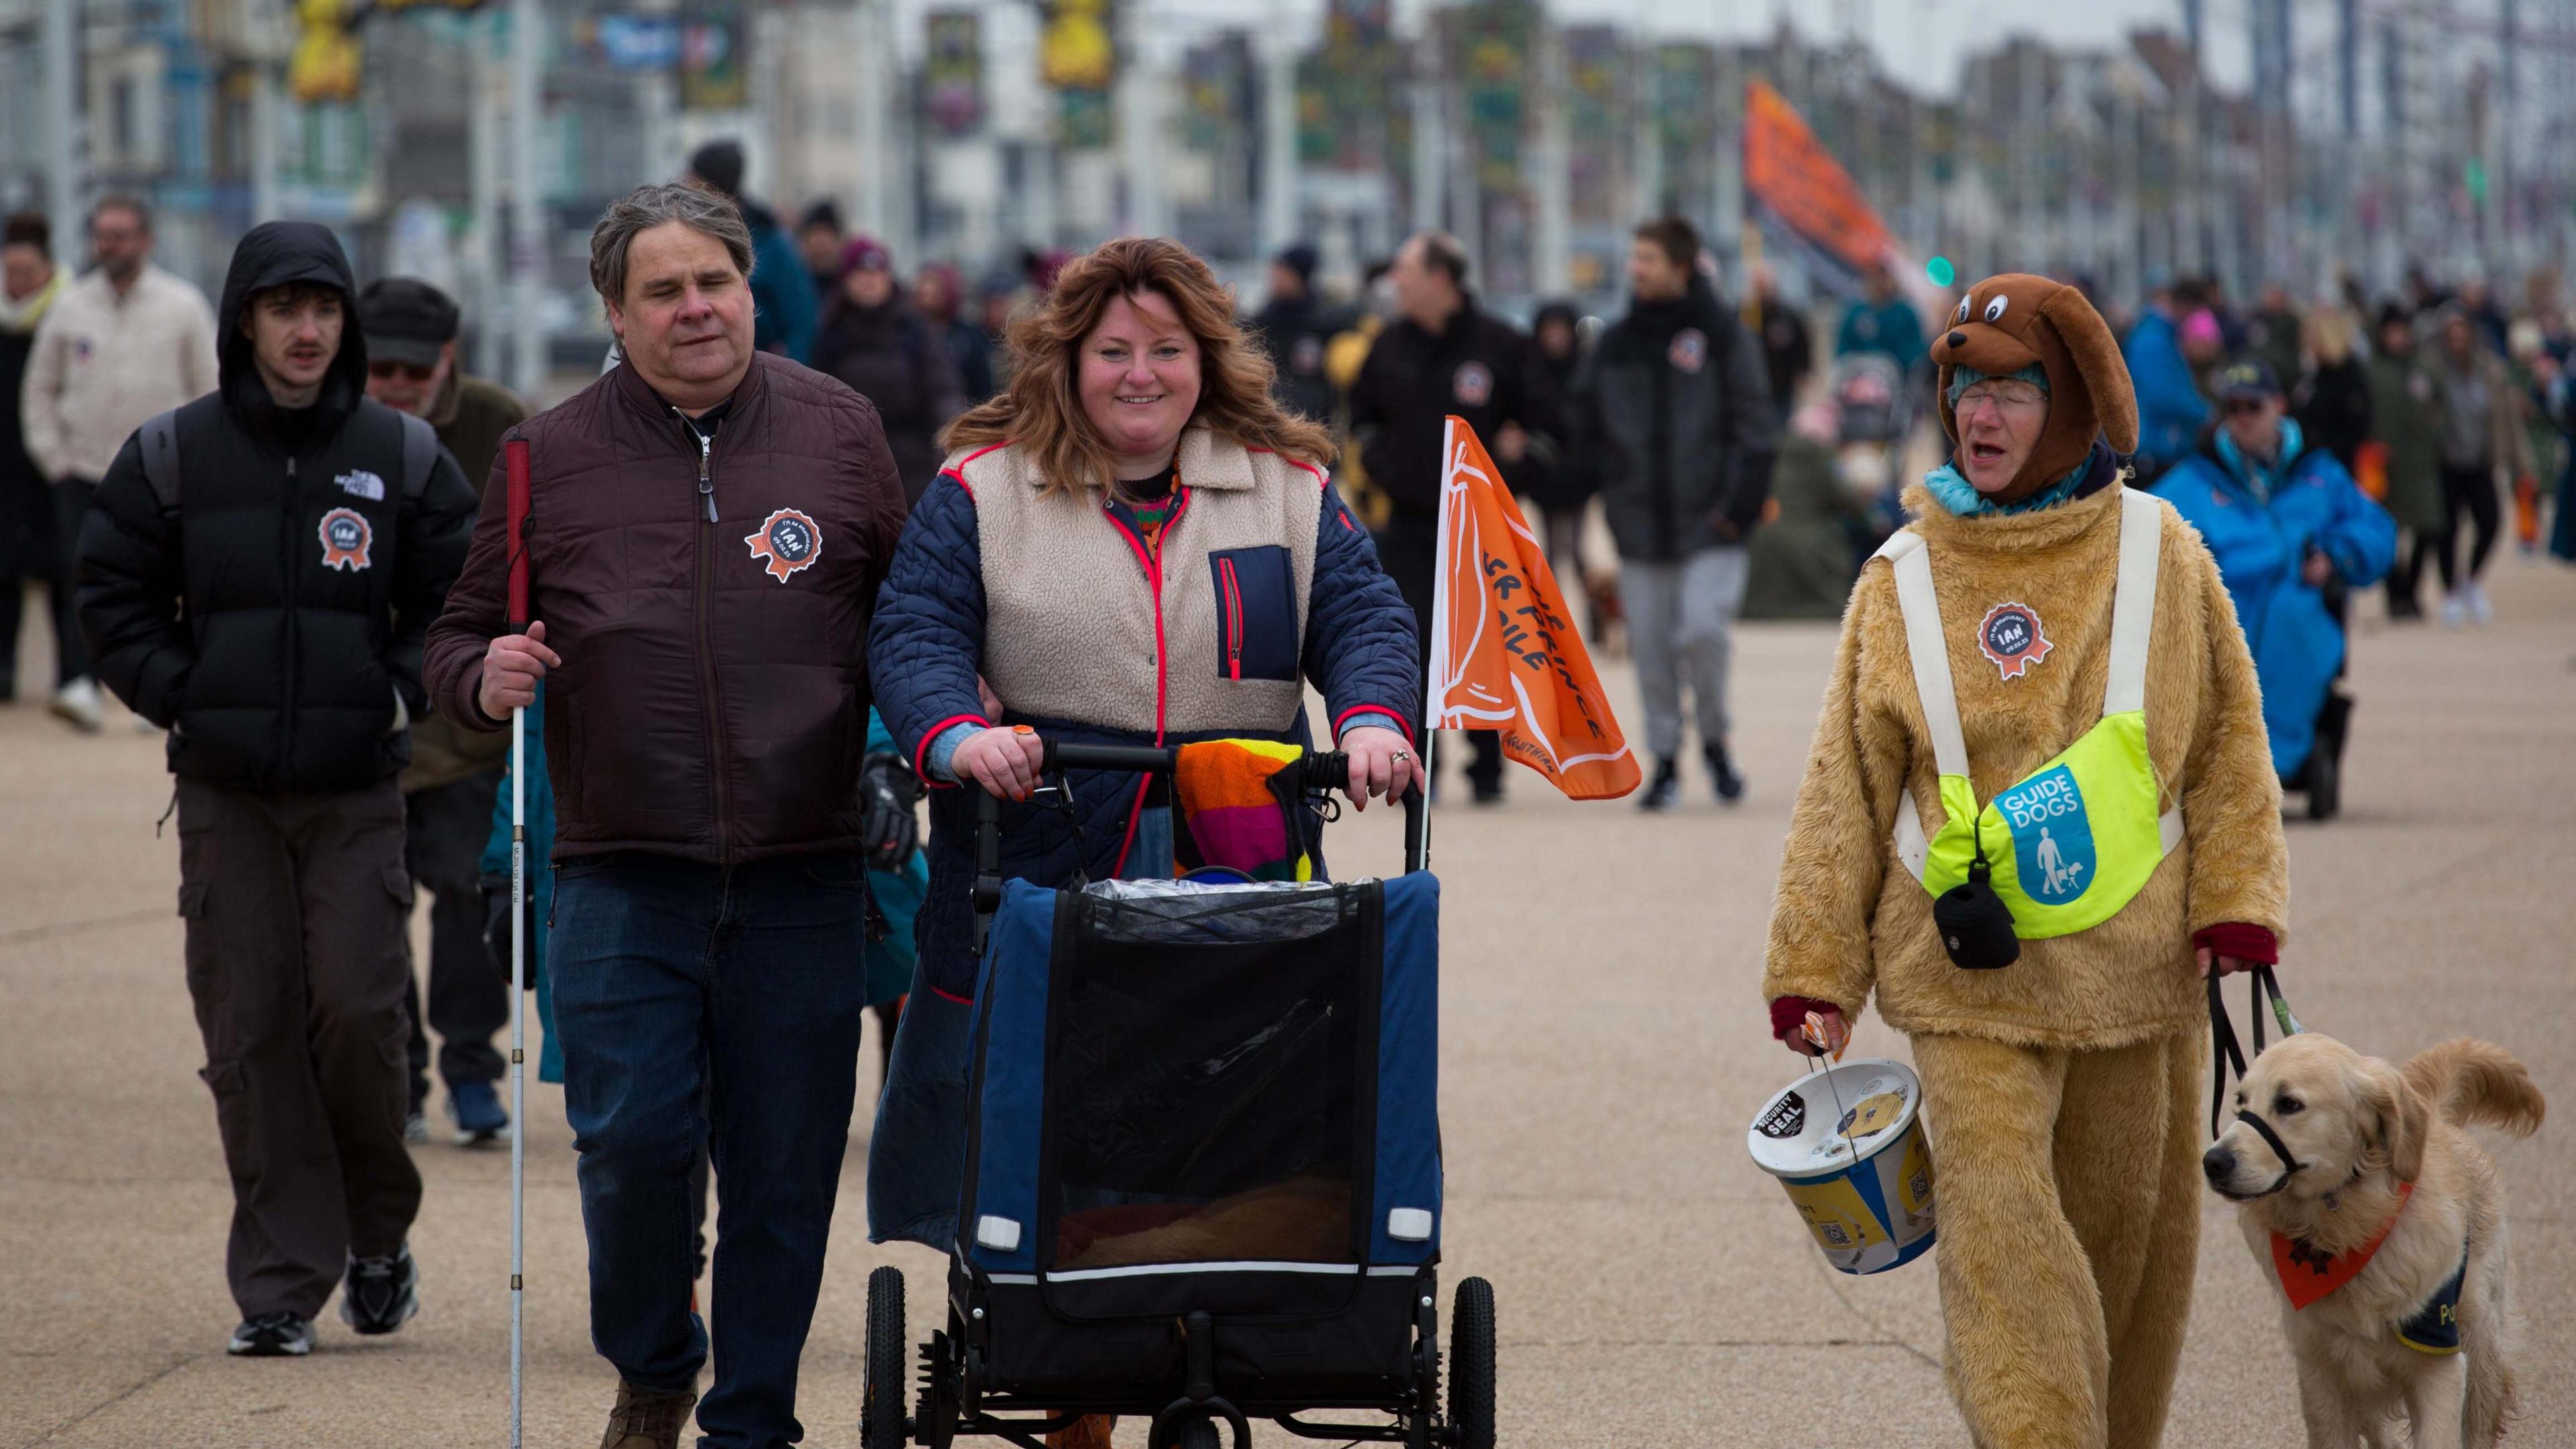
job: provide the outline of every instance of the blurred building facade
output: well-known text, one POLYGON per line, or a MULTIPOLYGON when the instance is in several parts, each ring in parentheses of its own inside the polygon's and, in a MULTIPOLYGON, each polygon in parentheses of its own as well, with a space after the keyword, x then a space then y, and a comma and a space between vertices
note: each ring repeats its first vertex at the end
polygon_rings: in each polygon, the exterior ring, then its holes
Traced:
MULTIPOLYGON (((724 134, 747 143, 751 190, 788 219, 818 198, 889 243, 902 266, 944 258, 974 274, 1014 270, 1023 251, 1079 247, 1132 227, 1175 231, 1240 279, 1288 240, 1312 240, 1342 287, 1414 227, 1440 225, 1465 239, 1498 300, 1614 294, 1630 225, 1668 208, 1698 220, 1725 259, 1759 246, 1800 289, 1848 281, 1807 261, 1744 194, 1738 146, 1746 84, 1761 79, 1787 97, 1914 257, 1947 256, 1967 275, 2002 266, 2085 274, 2119 297, 2185 271, 2319 292, 2345 271, 2385 287, 2410 263, 2503 279, 2564 263, 2576 242, 2574 0, 2481 0, 2434 8, 2336 5, 2317 29, 2318 7, 2249 0, 2252 83, 2229 91, 2207 82, 2187 23, 2084 49, 2010 38, 1970 56, 1951 93, 1923 94, 1854 36, 1819 40, 1786 24, 1756 43, 1688 41, 1552 16, 1538 0, 1471 0, 1401 29, 1387 0, 1322 0, 1257 29, 1210 26, 1144 0, 937 3, 927 13, 883 0, 543 0, 538 155, 508 155, 506 59, 517 44, 509 8, 382 7, 358 28, 363 64, 354 99, 298 100, 289 68, 300 27, 346 0, 84 0, 76 5, 78 195, 134 190, 159 204, 165 261, 211 285, 233 240, 260 215, 305 215, 342 228, 362 269, 424 272, 493 307, 511 242, 503 199, 523 173, 542 195, 546 327, 568 358, 596 344, 601 324, 584 290, 586 225, 606 200, 641 180, 676 174, 694 144, 724 134)), ((50 159, 40 109, 46 0, 0 0, 0 204, 42 204, 50 159)))

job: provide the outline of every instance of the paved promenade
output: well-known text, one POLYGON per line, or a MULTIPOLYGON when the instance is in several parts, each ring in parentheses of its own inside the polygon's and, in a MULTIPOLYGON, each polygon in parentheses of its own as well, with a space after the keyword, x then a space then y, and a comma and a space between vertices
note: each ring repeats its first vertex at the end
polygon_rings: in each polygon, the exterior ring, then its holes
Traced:
MULTIPOLYGON (((1623 804, 1573 806, 1517 770, 1506 809, 1441 812, 1434 853, 1446 885, 1443 1065, 1450 1275, 1485 1274, 1499 1292, 1503 1442, 1510 1446, 1897 1446, 1951 1449, 1967 1439, 1941 1388, 1935 1275, 1928 1263, 1861 1280, 1828 1270, 1779 1190, 1744 1158, 1743 1125, 1794 1065, 1768 1038, 1756 977, 1777 852, 1831 649, 1829 626, 1759 626, 1743 633, 1736 676, 1747 802, 1721 814, 1695 778, 1688 809, 1648 820, 1623 804)), ((423 1317, 394 1338, 358 1341, 328 1312, 306 1361, 228 1361, 220 1347, 235 1318, 220 1271, 229 1198, 180 963, 175 832, 153 828, 171 795, 158 744, 114 718, 105 736, 83 739, 27 705, 0 710, 0 1359, 0 1447, 502 1445, 506 1430, 507 1153, 419 1147, 428 1194, 413 1241, 425 1273, 423 1317)), ((2384 1056, 2473 1032, 2520 1053, 2557 1109, 2541 1137, 2497 1149, 2509 1187, 2526 1417, 2515 1444, 2576 1443, 2576 853, 2576 574, 2508 553, 2493 570, 2499 621, 2483 632, 2359 625, 2352 679, 2359 699, 2344 820, 2290 827, 2295 887, 2286 985, 2307 1023, 2384 1056)), ((530 1084, 528 1443, 575 1449, 595 1444, 614 1379, 587 1344, 582 1233, 559 1091, 530 1084)), ((2300 1443, 2295 1392, 2267 1284, 2211 1198, 2190 1342, 2167 1445, 2227 1449, 2300 1443)), ((830 1272, 804 1371, 808 1444, 856 1443, 864 1278, 881 1261, 910 1274, 917 1336, 939 1291, 935 1255, 865 1243, 861 1189, 868 1123, 853 1130, 830 1272)), ((1391 811, 1339 827, 1341 871, 1393 867, 1391 811)), ((1871 1020, 1855 1050, 1902 1056, 1902 1041, 1871 1020)), ((873 1038, 860 1090, 873 1096, 873 1038)))

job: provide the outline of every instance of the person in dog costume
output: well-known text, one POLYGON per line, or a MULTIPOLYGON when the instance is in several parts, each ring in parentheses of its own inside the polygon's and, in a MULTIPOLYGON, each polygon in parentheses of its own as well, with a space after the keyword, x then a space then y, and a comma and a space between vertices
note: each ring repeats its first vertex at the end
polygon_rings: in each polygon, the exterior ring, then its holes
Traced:
POLYGON ((2123 486, 2138 427, 2129 378, 2110 330, 2077 290, 2034 275, 2000 275, 1975 286, 1931 345, 1941 419, 1956 451, 1905 498, 1914 518, 1866 567, 1851 597, 1783 862, 1763 979, 1776 1035, 1798 1051, 1811 1013, 1837 1049, 1867 997, 1911 1042, 1938 1165, 1939 1266, 1949 1388, 1983 1449, 2150 1449, 2159 1441, 2185 1330, 2202 1205, 2195 1102, 2207 1048, 2203 977, 2276 962, 2287 900, 2285 841, 2253 664, 2212 557, 2167 503, 2123 486))

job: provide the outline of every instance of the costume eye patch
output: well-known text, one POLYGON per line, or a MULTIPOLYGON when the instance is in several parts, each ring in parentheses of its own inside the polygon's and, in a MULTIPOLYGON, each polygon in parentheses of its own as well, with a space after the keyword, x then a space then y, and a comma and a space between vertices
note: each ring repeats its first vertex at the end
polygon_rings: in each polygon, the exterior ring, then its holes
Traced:
POLYGON ((2008 310, 2009 300, 2006 296, 1996 296, 1987 303, 1983 313, 1984 319, 1989 323, 1997 323, 2008 310))

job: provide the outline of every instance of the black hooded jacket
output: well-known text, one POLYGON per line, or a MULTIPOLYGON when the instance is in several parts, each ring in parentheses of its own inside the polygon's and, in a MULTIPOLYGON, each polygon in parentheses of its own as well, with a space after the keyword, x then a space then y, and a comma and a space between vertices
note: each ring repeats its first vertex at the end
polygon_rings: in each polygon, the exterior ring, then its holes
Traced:
POLYGON ((100 485, 80 538, 77 601, 101 679, 144 718, 170 728, 169 767, 184 778, 263 791, 352 789, 396 773, 410 756, 406 721, 429 711, 420 676, 424 637, 461 565, 475 515, 476 495, 442 448, 425 478, 405 486, 403 415, 364 398, 366 363, 350 268, 333 234, 317 224, 265 223, 243 239, 233 257, 219 309, 219 389, 176 410, 178 506, 165 510, 144 468, 140 435, 128 439, 100 485), (254 294, 291 283, 314 283, 340 292, 345 322, 339 349, 314 406, 290 411, 274 404, 240 324, 254 294))
POLYGON ((1777 433, 1763 351, 1733 313, 1699 277, 1679 300, 1635 303, 1629 315, 1607 329, 1578 374, 1568 409, 1574 452, 1594 469, 1605 513, 1623 559, 1675 562, 1703 548, 1739 543, 1752 532, 1768 499, 1777 433))
MULTIPOLYGON (((1436 334, 1409 320, 1394 320, 1376 338, 1349 395, 1349 417, 1370 482, 1390 499, 1396 520, 1426 524, 1437 518, 1442 477, 1441 450, 1445 418, 1453 413, 1466 421, 1489 450, 1496 450, 1504 424, 1519 424, 1542 450, 1562 433, 1561 402, 1535 342, 1508 322, 1480 310, 1471 294, 1442 331, 1436 334)), ((1496 456, 1509 475, 1512 465, 1496 456)))

